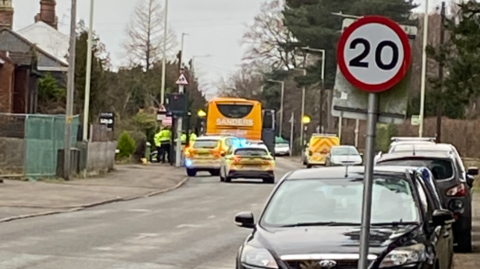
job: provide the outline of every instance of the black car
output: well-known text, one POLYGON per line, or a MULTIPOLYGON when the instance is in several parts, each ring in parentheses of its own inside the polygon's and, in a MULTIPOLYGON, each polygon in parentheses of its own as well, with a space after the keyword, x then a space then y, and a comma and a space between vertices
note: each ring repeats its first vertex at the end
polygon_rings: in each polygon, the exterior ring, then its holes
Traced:
MULTIPOLYGON (((236 215, 235 221, 241 227, 254 229, 239 249, 236 262, 236 269, 273 268, 282 269, 318 268, 337 269, 358 269, 363 189, 364 167, 356 167, 334 167, 298 170, 288 174, 276 185, 257 223, 251 212, 243 212, 236 215)), ((418 168, 387 166, 375 168, 374 173, 370 245, 368 258, 372 269, 389 268, 444 269, 451 268, 453 260, 453 237, 451 232, 451 224, 454 220, 452 211, 442 209, 431 190, 418 174, 418 168)))
MULTIPOLYGON (((472 195, 470 190, 467 186, 467 181, 461 170, 455 155, 450 152, 442 151, 420 151, 416 148, 414 152, 401 151, 382 155, 377 161, 377 166, 413 166, 417 167, 424 166, 429 168, 432 173, 439 191, 443 206, 453 211, 456 220, 453 227, 455 242, 455 250, 459 252, 463 252, 467 253, 472 251, 472 195)), ((472 176, 479 174, 477 168, 470 168, 467 173, 472 176)))

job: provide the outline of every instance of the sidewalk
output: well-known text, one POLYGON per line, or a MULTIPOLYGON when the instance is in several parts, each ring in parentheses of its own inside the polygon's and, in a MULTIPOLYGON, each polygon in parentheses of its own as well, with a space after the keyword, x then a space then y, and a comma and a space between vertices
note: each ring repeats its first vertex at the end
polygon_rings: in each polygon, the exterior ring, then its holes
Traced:
POLYGON ((115 171, 100 177, 84 179, 77 179, 67 182, 48 183, 44 182, 27 182, 12 180, 5 180, 4 184, 0 184, 0 222, 21 216, 35 214, 43 215, 60 211, 74 210, 114 201, 127 200, 139 197, 151 195, 171 189, 181 185, 186 179, 184 169, 172 167, 168 165, 151 164, 147 165, 117 165, 115 171))

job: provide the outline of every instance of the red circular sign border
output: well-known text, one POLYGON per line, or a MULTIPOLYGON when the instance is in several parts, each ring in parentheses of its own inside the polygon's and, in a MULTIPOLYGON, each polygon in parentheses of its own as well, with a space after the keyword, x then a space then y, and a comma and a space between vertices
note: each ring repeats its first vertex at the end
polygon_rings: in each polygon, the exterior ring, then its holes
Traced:
POLYGON ((365 16, 354 22, 344 30, 339 40, 337 48, 337 63, 342 73, 349 82, 358 89, 371 93, 380 93, 389 90, 401 81, 407 73, 411 62, 411 49, 407 35, 401 27, 394 21, 388 18, 381 16, 365 16), (344 51, 346 43, 349 37, 354 31, 360 27, 372 23, 378 23, 386 26, 393 30, 399 37, 402 43, 404 50, 404 57, 402 65, 396 75, 388 81, 381 84, 377 84, 373 85, 364 83, 355 78, 348 69, 345 62, 344 51))

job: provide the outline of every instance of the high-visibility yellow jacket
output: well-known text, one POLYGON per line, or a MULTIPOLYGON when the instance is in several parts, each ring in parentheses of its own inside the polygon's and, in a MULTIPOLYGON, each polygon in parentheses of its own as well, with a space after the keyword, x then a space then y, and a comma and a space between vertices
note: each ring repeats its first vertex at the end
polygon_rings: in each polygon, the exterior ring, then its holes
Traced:
POLYGON ((161 131, 159 132, 157 132, 154 137, 155 146, 157 147, 161 147, 161 131))
POLYGON ((160 131, 159 141, 162 142, 169 142, 171 139, 171 131, 167 129, 163 129, 165 130, 160 131))

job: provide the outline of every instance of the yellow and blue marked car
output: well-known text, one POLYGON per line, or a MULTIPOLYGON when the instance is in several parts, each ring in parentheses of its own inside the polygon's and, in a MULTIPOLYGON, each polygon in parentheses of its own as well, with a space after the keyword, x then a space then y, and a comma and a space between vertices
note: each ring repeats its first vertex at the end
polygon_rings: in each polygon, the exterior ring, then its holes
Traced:
POLYGON ((264 183, 275 184, 275 178, 274 172, 275 166, 275 160, 265 145, 252 144, 245 141, 234 141, 237 143, 229 148, 227 152, 223 156, 220 169, 220 182, 230 182, 234 179, 242 178, 253 179, 262 179, 264 183))
POLYGON ((197 138, 191 145, 184 150, 186 171, 188 176, 193 177, 200 171, 204 171, 209 172, 213 176, 218 176, 220 171, 222 156, 233 144, 233 141, 238 139, 231 136, 203 136, 197 138))

